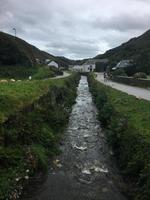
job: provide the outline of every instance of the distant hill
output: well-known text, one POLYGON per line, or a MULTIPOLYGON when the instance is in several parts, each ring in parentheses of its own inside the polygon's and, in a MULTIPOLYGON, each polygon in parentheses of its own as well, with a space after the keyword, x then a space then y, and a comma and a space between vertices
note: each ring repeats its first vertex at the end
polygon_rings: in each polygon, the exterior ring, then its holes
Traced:
POLYGON ((70 60, 66 58, 61 57, 57 57, 46 52, 42 51, 34 46, 19 38, 8 34, 3 32, 0 32, 0 66, 24 66, 29 67, 33 66, 37 64, 36 59, 38 59, 43 62, 46 60, 44 59, 52 59, 58 62, 60 66, 67 68, 70 63, 70 60))
POLYGON ((82 64, 87 61, 87 59, 79 60, 73 60, 63 57, 59 56, 55 56, 43 51, 42 51, 34 46, 19 38, 8 34, 3 32, 0 32, 0 67, 9 66, 24 66, 29 67, 33 66, 37 64, 36 59, 38 59, 43 62, 44 62, 45 59, 52 59, 58 62, 61 67, 68 68, 70 64, 71 65, 78 64, 82 64))
POLYGON ((36 64, 36 58, 43 60, 48 59, 46 58, 52 59, 55 57, 53 56, 40 50, 34 46, 28 43, 21 39, 10 35, 2 32, 0 32, 0 65, 2 66, 6 65, 8 66, 12 65, 17 66, 15 65, 24 66, 32 66, 36 64))
POLYGON ((142 69, 138 69, 140 70, 148 70, 150 73, 150 69, 143 69, 146 68, 150 68, 150 30, 149 30, 142 35, 138 37, 130 39, 128 42, 124 43, 118 47, 112 49, 107 51, 104 54, 98 55, 95 57, 96 59, 103 58, 107 58, 109 59, 111 64, 114 65, 121 60, 126 59, 133 59, 137 67, 142 69))

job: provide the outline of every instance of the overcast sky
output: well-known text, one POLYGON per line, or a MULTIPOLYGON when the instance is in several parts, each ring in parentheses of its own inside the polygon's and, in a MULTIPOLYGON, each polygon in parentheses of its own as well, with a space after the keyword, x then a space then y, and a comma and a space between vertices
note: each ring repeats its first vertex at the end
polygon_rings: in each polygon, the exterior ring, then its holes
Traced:
POLYGON ((48 52, 54 55, 63 56, 74 59, 78 59, 97 56, 96 55, 104 52, 109 49, 117 46, 133 37, 138 36, 150 28, 150 0, 0 0, 0 30, 11 34, 15 34, 12 29, 14 26, 17 30, 17 36, 20 37, 39 48, 48 52))

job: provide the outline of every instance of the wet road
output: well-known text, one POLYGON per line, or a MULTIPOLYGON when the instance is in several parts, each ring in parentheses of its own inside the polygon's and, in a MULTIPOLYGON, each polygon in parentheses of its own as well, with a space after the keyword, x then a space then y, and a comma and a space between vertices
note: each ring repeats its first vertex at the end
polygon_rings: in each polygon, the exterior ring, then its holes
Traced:
POLYGON ((63 70, 63 75, 60 75, 49 79, 54 79, 65 78, 69 76, 70 76, 70 74, 64 71, 63 70))
POLYGON ((97 80, 103 83, 104 84, 116 89, 126 93, 130 95, 132 95, 138 98, 144 99, 150 101, 150 90, 148 89, 138 87, 134 86, 127 85, 115 82, 110 80, 106 82, 105 80, 104 82, 103 73, 96 73, 97 75, 96 80, 97 80))
POLYGON ((68 127, 65 132, 64 138, 60 147, 62 153, 53 160, 52 166, 49 170, 47 179, 44 183, 40 185, 39 190, 35 192, 29 197, 22 198, 25 200, 93 200, 123 200, 127 199, 120 193, 120 188, 122 188, 123 184, 113 160, 113 155, 112 151, 108 148, 106 140, 102 132, 96 117, 97 113, 97 110, 92 101, 91 93, 90 94, 86 77, 82 76, 79 84, 78 91, 78 95, 70 117, 68 127))

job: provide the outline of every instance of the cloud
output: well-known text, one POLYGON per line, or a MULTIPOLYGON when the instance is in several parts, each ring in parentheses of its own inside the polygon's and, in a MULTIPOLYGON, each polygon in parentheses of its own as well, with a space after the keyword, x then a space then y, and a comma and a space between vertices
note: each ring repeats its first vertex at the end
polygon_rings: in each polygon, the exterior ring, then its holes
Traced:
POLYGON ((66 56, 70 58, 77 59, 96 56, 96 54, 102 53, 109 49, 121 44, 132 37, 138 36, 148 29, 149 29, 150 13, 149 15, 150 5, 148 0, 113 0, 115 1, 109 0, 102 1, 96 0, 47 0, 20 0, 22 1, 14 0, 1 0, 0 13, 0 30, 11 34, 15 34, 12 29, 14 26, 17 30, 17 35, 25 40, 42 49, 47 51, 52 54, 57 55, 66 56))
POLYGON ((102 28, 106 29, 115 30, 122 32, 125 31, 127 32, 131 30, 140 30, 148 28, 148 23, 150 19, 150 14, 146 15, 148 16, 132 15, 127 13, 122 13, 122 15, 115 15, 111 17, 108 19, 95 19, 93 22, 93 27, 96 28, 102 28))

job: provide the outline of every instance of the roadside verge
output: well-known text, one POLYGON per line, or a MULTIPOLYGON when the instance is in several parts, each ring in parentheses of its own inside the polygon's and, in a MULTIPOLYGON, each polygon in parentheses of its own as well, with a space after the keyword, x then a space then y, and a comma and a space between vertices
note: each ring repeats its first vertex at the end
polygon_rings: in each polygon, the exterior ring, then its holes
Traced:
POLYGON ((150 142, 150 125, 149 121, 150 117, 150 102, 134 97, 105 85, 95 80, 93 76, 89 75, 88 79, 90 87, 90 91, 92 92, 93 98, 98 109, 99 113, 98 118, 105 131, 108 138, 108 141, 113 148, 119 166, 125 179, 129 186, 128 195, 131 199, 140 200, 146 200, 150 199, 150 142))

